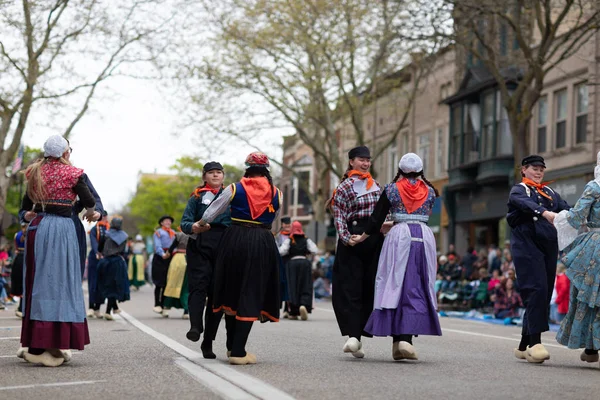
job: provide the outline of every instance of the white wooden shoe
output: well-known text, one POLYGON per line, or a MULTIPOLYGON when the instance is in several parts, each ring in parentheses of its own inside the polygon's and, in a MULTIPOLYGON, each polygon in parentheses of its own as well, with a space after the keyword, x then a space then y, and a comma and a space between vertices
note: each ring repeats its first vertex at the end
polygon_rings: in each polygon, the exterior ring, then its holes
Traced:
POLYGON ((404 341, 403 341, 393 343, 393 360, 401 360, 405 359, 414 360, 419 360, 414 346, 409 343, 404 341))
POLYGON ((550 354, 541 343, 535 345, 532 347, 528 346, 526 352, 526 360, 531 363, 542 363, 546 360, 550 360, 550 354))
POLYGON ((156 313, 161 314, 163 310, 162 307, 158 306, 154 306, 152 310, 156 313))
POLYGON ((516 358, 522 360, 526 360, 526 351, 521 351, 517 348, 514 349, 514 354, 516 358))
POLYGON ((299 310, 300 314, 300 316, 301 320, 306 321, 308 318, 308 312, 305 306, 300 306, 299 310))
POLYGON ((92 309, 88 309, 86 313, 87 318, 91 318, 94 317, 94 310, 92 309))
POLYGON ((353 337, 350 337, 346 342, 343 348, 343 352, 348 353, 355 353, 359 351, 362 347, 362 343, 357 339, 353 337))
POLYGON ((67 349, 68 350, 59 350, 63 358, 65 363, 66 363, 70 362, 72 358, 72 354, 71 350, 67 349))
POLYGON ((18 358, 24 359, 24 355, 28 350, 28 348, 26 347, 20 347, 17 352, 17 354, 16 354, 18 358))
POLYGON ((48 367, 57 367, 63 364, 65 361, 63 357, 55 357, 51 355, 47 350, 43 354, 39 355, 34 355, 27 352, 24 355, 25 359, 31 363, 36 364, 41 364, 48 367))

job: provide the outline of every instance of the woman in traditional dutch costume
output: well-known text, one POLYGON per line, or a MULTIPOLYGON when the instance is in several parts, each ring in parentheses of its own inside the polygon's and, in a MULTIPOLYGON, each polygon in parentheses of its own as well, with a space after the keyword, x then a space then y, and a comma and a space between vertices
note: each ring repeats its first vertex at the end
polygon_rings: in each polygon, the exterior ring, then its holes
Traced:
POLYGON ((306 257, 319 251, 312 239, 306 237, 301 224, 299 221, 294 221, 292 225, 290 236, 279 246, 279 252, 281 256, 287 256, 289 259, 285 266, 289 297, 289 318, 295 320, 299 317, 303 320, 308 320, 308 314, 312 311, 313 290, 312 273, 312 264, 306 257))
POLYGON ((88 293, 89 307, 87 315, 90 319, 93 315, 97 318, 102 318, 100 311, 101 304, 97 303, 97 299, 102 296, 98 295, 97 272, 98 264, 100 259, 98 247, 100 242, 104 240, 106 233, 110 228, 107 212, 103 211, 100 219, 90 231, 89 235, 90 239, 90 251, 88 257, 87 279, 88 281, 88 293))
POLYGON ((21 224, 21 230, 15 234, 14 240, 15 244, 15 250, 16 254, 13 260, 11 268, 11 295, 20 297, 18 307, 15 313, 18 318, 22 318, 22 311, 23 279, 24 254, 25 250, 25 242, 27 227, 27 223, 23 222, 21 224))
POLYGON ((82 178, 83 170, 74 167, 68 162, 69 148, 67 141, 58 134, 49 138, 44 145, 44 158, 35 163, 26 170, 27 190, 22 202, 23 218, 30 223, 27 231, 25 265, 23 317, 21 337, 21 348, 17 355, 30 362, 51 366, 58 366, 71 359, 70 349, 82 350, 90 342, 82 286, 80 255, 75 225, 71 218, 72 206, 78 196, 86 210, 85 218, 92 219, 94 212, 95 200, 82 178))
POLYGON ((521 342, 514 352, 516 358, 526 360, 531 363, 542 363, 551 357, 541 342, 541 334, 549 329, 549 311, 556 274, 558 250, 557 232, 553 224, 556 213, 571 208, 560 196, 543 182, 546 165, 542 156, 532 155, 522 159, 521 173, 524 180, 512 188, 509 196, 507 221, 511 229, 511 252, 514 260, 519 290, 526 309, 523 319, 521 342))
POLYGON ((558 231, 559 249, 564 250, 564 254, 561 261, 567 267, 566 274, 571 283, 568 311, 557 334, 557 342, 572 349, 584 349, 580 356, 581 361, 592 363, 598 362, 600 358, 598 354, 600 349, 600 153, 598 153, 594 179, 587 184, 581 197, 573 208, 568 211, 561 211, 555 219, 554 223, 558 231), (580 228, 584 228, 587 232, 577 235, 580 228))
POLYGON ((158 220, 160 227, 154 234, 154 255, 152 261, 152 280, 155 287, 154 293, 155 301, 153 311, 162 315, 163 314, 164 292, 166 285, 168 270, 170 262, 170 254, 168 254, 168 250, 172 244, 176 234, 171 227, 174 220, 171 216, 165 215, 158 220))
POLYGON ((381 188, 369 172, 371 165, 370 150, 363 145, 350 150, 348 154, 349 162, 348 170, 334 192, 331 205, 333 210, 335 225, 339 236, 333 269, 332 284, 332 302, 336 317, 342 336, 349 336, 342 350, 358 358, 364 358, 361 336, 373 337, 364 328, 373 309, 375 278, 380 251, 383 243, 383 235, 379 233, 373 234, 361 244, 354 246, 350 245, 351 234, 362 234, 380 196, 381 188))
POLYGON ((386 186, 362 235, 352 235, 351 245, 357 244, 367 239, 370 235, 378 233, 390 211, 394 224, 385 239, 379 260, 375 288, 374 308, 364 330, 375 336, 393 336, 392 356, 394 360, 410 359, 415 360, 419 358, 412 344, 412 335, 442 335, 438 318, 435 285, 437 267, 436 244, 433 232, 426 224, 438 193, 423 175, 423 163, 419 156, 413 153, 408 153, 402 157, 396 177, 392 183, 386 186))
POLYGON ((190 329, 185 336, 190 340, 196 342, 200 340, 200 335, 204 332, 201 348, 204 358, 212 359, 216 358, 212 348, 223 313, 221 312, 214 313, 212 309, 215 268, 218 247, 222 236, 231 223, 230 212, 228 207, 211 222, 209 230, 208 226, 200 227, 198 223, 209 206, 222 193, 225 174, 223 167, 219 162, 211 161, 203 165, 203 184, 195 189, 188 201, 181 220, 181 228, 183 232, 190 235, 186 251, 187 257, 187 279, 189 291, 188 301, 190 316, 190 329), (202 321, 204 313, 204 326, 202 321))
POLYGON ((97 288, 98 297, 95 304, 103 304, 107 299, 107 305, 104 317, 107 320, 113 320, 111 312, 120 313, 118 302, 124 302, 130 299, 129 281, 127 273, 127 264, 124 258, 127 242, 128 234, 121 229, 123 220, 119 217, 114 217, 111 222, 111 226, 99 244, 98 250, 101 258, 98 264, 97 279, 98 290, 97 288))
POLYGON ((130 248, 130 255, 128 263, 128 276, 130 288, 135 291, 139 290, 139 287, 145 285, 145 268, 147 256, 146 250, 146 246, 141 235, 137 234, 135 240, 135 241, 130 248))
POLYGON ((230 207, 232 224, 223 234, 218 252, 215 271, 214 312, 224 311, 226 316, 227 346, 230 364, 238 365, 253 364, 257 362, 256 356, 245 351, 246 344, 253 322, 259 320, 263 322, 278 322, 280 305, 279 290, 279 258, 277 245, 271 231, 272 222, 276 219, 282 199, 280 190, 274 186, 268 169, 269 161, 266 155, 256 152, 249 155, 246 160, 247 169, 241 181, 227 187, 205 212, 202 218, 197 224, 201 227, 208 224, 230 207))
POLYGON ((168 317, 168 311, 172 308, 183 309, 183 319, 189 319, 189 311, 188 302, 189 292, 188 290, 186 252, 189 236, 182 232, 176 232, 175 238, 168 252, 169 255, 172 255, 168 271, 167 282, 164 293, 165 301, 164 299, 163 317, 168 317))

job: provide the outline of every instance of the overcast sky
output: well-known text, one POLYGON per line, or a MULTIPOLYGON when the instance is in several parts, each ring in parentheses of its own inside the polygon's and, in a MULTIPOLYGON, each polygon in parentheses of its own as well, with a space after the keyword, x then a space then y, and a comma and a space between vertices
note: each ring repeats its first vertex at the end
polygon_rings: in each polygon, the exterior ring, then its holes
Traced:
MULTIPOLYGON (((178 126, 177 111, 171 107, 170 103, 152 83, 122 78, 118 78, 108 83, 110 91, 115 94, 107 98, 102 96, 103 91, 98 91, 98 99, 93 103, 90 112, 79 122, 70 139, 73 150, 71 160, 74 165, 85 170, 99 193, 108 212, 112 213, 119 210, 124 206, 135 191, 139 172, 170 173, 169 168, 177 158, 186 155, 199 157, 204 162, 214 159, 223 163, 242 166, 246 155, 253 150, 242 143, 231 142, 221 154, 209 154, 200 148, 189 135, 176 135, 178 126)), ((44 141, 53 132, 32 124, 27 127, 22 142, 31 147, 42 148, 44 141)), ((270 153, 277 153, 280 149, 271 147, 270 153)))

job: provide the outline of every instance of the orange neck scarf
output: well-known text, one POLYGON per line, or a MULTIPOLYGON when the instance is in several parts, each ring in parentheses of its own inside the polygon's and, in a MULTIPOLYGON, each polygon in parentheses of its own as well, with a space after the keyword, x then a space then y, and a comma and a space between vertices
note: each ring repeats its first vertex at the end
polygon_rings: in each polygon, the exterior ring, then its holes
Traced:
MULTIPOLYGON (((170 228, 161 227, 162 230, 166 231, 169 235, 170 239, 171 238, 175 237, 176 234, 174 230, 170 228)), ((160 233, 158 230, 156 233, 157 238, 158 237, 160 237, 160 233)))
POLYGON ((545 186, 551 182, 544 182, 539 184, 528 178, 522 177, 522 182, 527 185, 535 188, 540 195, 550 200, 554 199, 543 190, 545 186))
POLYGON ((100 221, 96 223, 97 232, 96 234, 98 242, 100 239, 100 235, 101 231, 100 227, 105 227, 106 231, 110 229, 110 223, 107 221, 100 221))
POLYGON ((359 171, 355 170, 352 170, 347 173, 348 178, 349 177, 356 176, 360 178, 361 179, 367 179, 367 183, 366 187, 368 191, 373 185, 374 183, 374 180, 369 172, 363 173, 359 171))
POLYGON ((256 178, 242 178, 240 182, 245 191, 252 219, 255 220, 263 214, 267 209, 271 212, 275 212, 272 202, 273 200, 270 183, 266 178, 262 177, 256 178))
POLYGON ((403 203, 408 213, 411 214, 422 206, 428 198, 429 192, 429 187, 421 180, 417 180, 413 185, 408 179, 404 178, 396 182, 396 185, 401 197, 403 203))
POLYGON ((221 189, 221 187, 219 188, 212 188, 209 186, 203 186, 205 187, 200 187, 196 188, 190 197, 194 196, 195 197, 200 197, 203 192, 207 192, 209 191, 213 193, 215 195, 217 195, 221 189))

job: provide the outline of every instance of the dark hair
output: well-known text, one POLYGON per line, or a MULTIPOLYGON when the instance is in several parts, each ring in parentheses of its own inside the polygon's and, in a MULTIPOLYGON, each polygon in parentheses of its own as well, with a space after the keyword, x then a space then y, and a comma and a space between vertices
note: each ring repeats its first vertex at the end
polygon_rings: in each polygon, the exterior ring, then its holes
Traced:
POLYGON ((244 177, 247 178, 255 176, 261 176, 267 178, 271 188, 271 196, 274 197, 275 193, 275 191, 273 183, 272 178, 268 169, 263 167, 256 167, 252 166, 254 167, 248 167, 245 172, 244 177))
POLYGON ((423 171, 417 172, 405 173, 399 168, 398 167, 397 173, 392 182, 393 183, 397 181, 401 176, 407 178, 414 179, 421 178, 427 185, 433 189, 436 197, 439 197, 439 193, 437 189, 425 178, 423 171))
MULTIPOLYGON (((325 204, 325 208, 332 212, 333 212, 332 207, 333 199, 335 194, 335 190, 331 197, 327 200, 325 204)), ((345 181, 348 177, 348 173, 353 169, 349 162, 347 168, 338 185, 345 181)))

